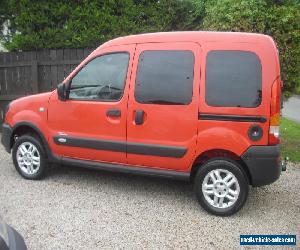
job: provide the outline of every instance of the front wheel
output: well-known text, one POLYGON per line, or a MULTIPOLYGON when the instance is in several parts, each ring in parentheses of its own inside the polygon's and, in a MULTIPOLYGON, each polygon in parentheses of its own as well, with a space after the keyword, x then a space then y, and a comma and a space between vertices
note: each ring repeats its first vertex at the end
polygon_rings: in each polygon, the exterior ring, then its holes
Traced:
POLYGON ((232 161, 223 159, 217 159, 209 161, 199 168, 194 180, 195 191, 200 204, 207 212, 220 216, 228 216, 233 214, 240 210, 244 204, 247 198, 249 188, 248 181, 240 166, 236 163, 232 161))
POLYGON ((41 179, 44 175, 47 168, 47 161, 45 152, 40 142, 36 137, 29 135, 23 135, 18 138, 13 147, 12 154, 14 164, 16 169, 23 178, 32 180, 41 179))

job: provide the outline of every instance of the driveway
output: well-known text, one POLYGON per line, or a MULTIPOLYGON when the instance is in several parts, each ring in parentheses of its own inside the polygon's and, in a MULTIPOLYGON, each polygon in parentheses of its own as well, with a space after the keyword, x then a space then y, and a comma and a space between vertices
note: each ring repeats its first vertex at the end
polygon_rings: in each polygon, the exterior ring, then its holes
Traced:
POLYGON ((287 102, 284 103, 284 106, 282 110, 282 116, 294 121, 300 123, 300 96, 298 95, 299 96, 295 95, 297 96, 290 97, 287 102))
POLYGON ((231 217, 224 218, 212 216, 203 211, 197 202, 190 184, 182 182, 169 180, 95 171, 69 167, 56 166, 50 169, 48 176, 44 181, 28 181, 21 178, 14 169, 10 156, 0 146, 0 213, 5 220, 19 231, 24 237, 29 249, 139 249, 143 248, 152 249, 234 249, 239 248, 239 234, 297 234, 298 244, 300 236, 300 197, 299 193, 300 175, 300 166, 289 164, 288 169, 277 182, 269 186, 250 189, 249 198, 243 209, 237 214, 231 217))

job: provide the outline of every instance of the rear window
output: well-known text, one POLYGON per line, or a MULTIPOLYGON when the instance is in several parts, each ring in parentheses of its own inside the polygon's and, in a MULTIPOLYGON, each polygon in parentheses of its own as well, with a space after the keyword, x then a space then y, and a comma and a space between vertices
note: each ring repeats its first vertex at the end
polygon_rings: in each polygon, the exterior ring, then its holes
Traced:
POLYGON ((139 103, 152 104, 177 105, 182 105, 189 104, 192 99, 193 80, 194 60, 194 54, 190 51, 145 51, 140 55, 136 79, 135 98, 139 103))
POLYGON ((261 104, 262 86, 262 73, 260 60, 256 54, 252 52, 242 51, 212 51, 207 54, 206 71, 206 103, 211 106, 236 107, 256 107, 261 104))

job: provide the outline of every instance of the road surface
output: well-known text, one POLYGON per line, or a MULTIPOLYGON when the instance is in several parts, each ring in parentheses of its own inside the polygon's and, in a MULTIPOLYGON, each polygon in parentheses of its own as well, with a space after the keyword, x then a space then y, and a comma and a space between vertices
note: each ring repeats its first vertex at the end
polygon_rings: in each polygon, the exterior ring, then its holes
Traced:
POLYGON ((298 95, 299 96, 294 96, 289 98, 287 102, 284 103, 284 106, 282 110, 282 116, 289 119, 294 121, 300 123, 300 96, 298 95))

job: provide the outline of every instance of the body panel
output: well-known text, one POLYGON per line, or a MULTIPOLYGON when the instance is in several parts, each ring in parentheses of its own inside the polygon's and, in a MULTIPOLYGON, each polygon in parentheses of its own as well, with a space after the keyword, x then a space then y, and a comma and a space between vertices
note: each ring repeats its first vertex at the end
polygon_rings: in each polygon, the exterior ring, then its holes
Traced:
POLYGON ((195 43, 157 43, 153 44, 145 44, 137 46, 130 89, 129 96, 128 114, 127 121, 127 139, 128 143, 135 142, 141 143, 146 142, 154 144, 187 148, 187 152, 182 158, 166 157, 133 154, 129 151, 127 155, 129 164, 163 168, 171 168, 175 170, 186 170, 191 163, 191 159, 194 157, 196 144, 199 91, 200 69, 200 63, 199 59, 201 52, 200 46, 195 43), (193 93, 191 104, 183 105, 147 104, 137 102, 135 98, 136 75, 138 64, 140 54, 145 51, 152 51, 169 50, 192 51, 194 55, 194 70, 193 93), (144 120, 143 124, 139 125, 135 123, 136 110, 142 110, 144 113, 144 120))
POLYGON ((41 131, 46 139, 49 137, 49 130, 47 120, 47 116, 49 101, 49 99, 54 92, 50 92, 39 94, 29 96, 20 98, 11 102, 9 106, 9 109, 5 117, 5 121, 10 127, 14 128, 18 124, 25 122, 29 122, 33 124, 41 131))
POLYGON ((270 114, 271 88, 273 81, 279 76, 278 65, 278 59, 276 49, 272 40, 264 38, 256 41, 240 42, 232 40, 221 42, 202 42, 202 47, 201 62, 202 60, 201 71, 200 96, 199 109, 198 138, 196 155, 200 155, 204 152, 211 149, 223 149, 234 153, 239 156, 251 145, 268 145, 269 122, 270 114), (254 52, 260 58, 262 73, 262 93, 261 104, 257 107, 252 108, 234 107, 214 107, 207 105, 205 100, 206 74, 206 59, 208 51, 223 50, 246 51, 254 52), (255 121, 238 121, 234 119, 214 120, 201 119, 202 113, 204 119, 206 115, 229 116, 247 116, 251 117, 256 116, 262 117, 265 122, 255 121), (253 142, 248 136, 248 130, 252 125, 257 125, 262 128, 263 134, 262 139, 253 142))
POLYGON ((105 102, 103 101, 96 101, 72 100, 60 101, 56 93, 54 93, 50 100, 48 119, 48 124, 50 132, 49 144, 54 154, 74 158, 78 158, 90 160, 106 161, 126 163, 126 152, 120 152, 104 150, 100 150, 83 147, 73 147, 56 144, 53 139, 56 136, 64 136, 84 138, 94 140, 114 140, 126 142, 126 123, 128 92, 130 77, 132 62, 134 54, 135 45, 128 45, 124 46, 116 46, 92 52, 88 59, 84 60, 67 79, 66 82, 70 81, 75 74, 91 59, 104 54, 118 52, 127 52, 130 54, 127 74, 123 96, 120 101, 105 102), (107 116, 107 112, 112 109, 117 109, 121 112, 120 117, 115 117, 107 116))

